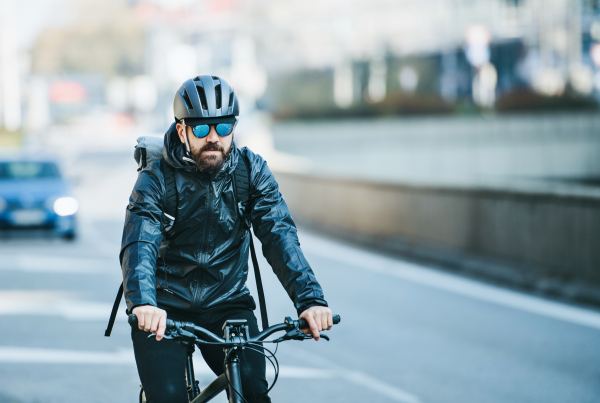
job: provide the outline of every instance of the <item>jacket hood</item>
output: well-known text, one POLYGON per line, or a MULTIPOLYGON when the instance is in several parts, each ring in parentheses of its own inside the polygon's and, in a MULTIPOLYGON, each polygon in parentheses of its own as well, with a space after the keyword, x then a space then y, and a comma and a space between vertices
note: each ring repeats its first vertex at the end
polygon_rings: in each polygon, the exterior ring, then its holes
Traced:
POLYGON ((176 169, 180 169, 189 172, 197 172, 201 174, 217 177, 224 173, 233 173, 237 164, 238 156, 238 150, 234 140, 232 142, 232 149, 228 159, 224 164, 220 171, 211 173, 207 173, 198 171, 196 165, 183 159, 185 156, 185 148, 183 143, 181 143, 176 127, 176 123, 173 123, 169 128, 165 134, 163 152, 163 157, 167 163, 176 169))

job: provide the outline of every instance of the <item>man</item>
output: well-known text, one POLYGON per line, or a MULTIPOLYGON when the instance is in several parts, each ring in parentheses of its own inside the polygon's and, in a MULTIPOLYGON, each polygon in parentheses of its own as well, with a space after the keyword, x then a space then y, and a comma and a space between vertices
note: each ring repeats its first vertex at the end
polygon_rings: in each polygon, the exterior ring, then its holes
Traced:
MULTIPOLYGON (((258 326, 253 311, 256 307, 246 285, 250 236, 246 222, 251 223, 262 244, 263 253, 294 303, 300 317, 307 320, 313 337, 318 340, 320 331, 332 327, 332 315, 319 285, 299 246, 296 228, 275 179, 263 159, 246 148, 238 149, 233 139, 239 108, 235 91, 224 79, 212 76, 201 76, 185 81, 174 97, 175 122, 165 135, 163 158, 148 165, 139 175, 127 208, 120 258, 124 277, 124 290, 129 312, 138 316, 139 329, 131 330, 138 371, 149 403, 188 402, 185 379, 186 349, 171 340, 163 340, 166 317, 193 322, 219 335, 226 319, 247 319, 251 335, 258 334, 258 326), (248 164, 250 196, 244 212, 240 213, 235 187, 234 172, 238 164, 248 164), (169 217, 164 208, 168 186, 177 186, 177 217, 169 217), (174 183, 165 184, 165 172, 168 168, 174 172, 174 183), (156 333, 156 338, 148 338, 148 332, 156 333)), ((246 351, 242 369, 242 392, 248 401, 270 402, 268 396, 256 400, 267 391, 264 357, 255 352, 246 351)), ((217 375, 223 373, 224 351, 218 346, 204 346, 200 348, 206 362, 217 375)))

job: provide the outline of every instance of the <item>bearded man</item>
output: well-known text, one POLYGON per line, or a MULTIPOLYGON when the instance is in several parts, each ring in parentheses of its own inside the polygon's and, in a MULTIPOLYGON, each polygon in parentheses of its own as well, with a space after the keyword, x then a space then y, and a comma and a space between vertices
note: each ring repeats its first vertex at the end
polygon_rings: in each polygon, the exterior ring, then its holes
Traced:
MULTIPOLYGON (((139 327, 131 330, 137 367, 148 403, 175 403, 188 401, 185 376, 186 348, 171 340, 163 339, 167 315, 171 319, 192 322, 219 335, 226 319, 246 319, 252 336, 258 333, 257 321, 253 311, 256 305, 246 286, 250 238, 249 225, 253 226, 255 235, 261 240, 263 253, 293 302, 300 318, 306 319, 310 326, 310 332, 317 341, 319 332, 332 327, 332 314, 324 298, 323 292, 300 248, 295 225, 273 175, 262 158, 246 148, 238 149, 233 139, 239 111, 237 96, 233 88, 222 78, 204 75, 187 80, 175 94, 174 107, 175 122, 165 135, 163 158, 151 163, 140 172, 127 208, 120 258, 124 280, 123 286, 129 313, 137 315, 139 327), (249 199, 242 214, 236 195, 234 173, 238 164, 246 164, 249 178, 249 199), (165 200, 170 185, 177 189, 176 218, 165 213, 165 200), (165 183, 165 169, 174 171, 172 183, 165 183), (149 338, 149 332, 157 335, 149 338)), ((241 366, 243 395, 247 401, 268 402, 264 356, 248 350, 241 366)), ((223 374, 224 352, 220 346, 201 346, 201 351, 204 359, 216 375, 223 374)))

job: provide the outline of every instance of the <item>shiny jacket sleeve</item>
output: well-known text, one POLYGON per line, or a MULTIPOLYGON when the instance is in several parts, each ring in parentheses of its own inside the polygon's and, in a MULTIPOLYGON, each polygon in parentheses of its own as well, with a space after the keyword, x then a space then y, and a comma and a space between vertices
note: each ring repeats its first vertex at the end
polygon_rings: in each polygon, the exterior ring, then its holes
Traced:
POLYGON ((156 306, 156 289, 155 266, 159 248, 162 241, 164 180, 158 162, 151 164, 139 174, 127 206, 120 256, 120 260, 123 276, 124 294, 129 312, 136 306, 148 304, 156 306))
POLYGON ((250 217, 255 234, 262 243, 262 250, 265 257, 292 300, 299 314, 309 307, 317 305, 327 306, 322 289, 317 280, 300 247, 297 235, 297 229, 284 199, 280 192, 276 181, 266 162, 259 156, 247 150, 251 168, 251 182, 250 217))

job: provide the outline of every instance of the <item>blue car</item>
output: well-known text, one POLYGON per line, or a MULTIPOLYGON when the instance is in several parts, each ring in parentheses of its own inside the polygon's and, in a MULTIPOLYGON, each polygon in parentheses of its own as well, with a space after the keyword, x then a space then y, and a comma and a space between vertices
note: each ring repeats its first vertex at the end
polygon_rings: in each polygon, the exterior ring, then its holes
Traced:
POLYGON ((71 194, 70 187, 62 176, 56 162, 49 160, 26 158, 15 158, 13 159, 0 159, 0 232, 6 232, 17 229, 44 229, 49 230, 66 239, 74 239, 76 235, 76 213, 79 207, 78 202, 71 194))

